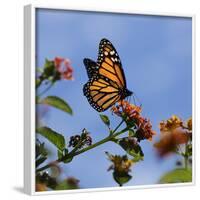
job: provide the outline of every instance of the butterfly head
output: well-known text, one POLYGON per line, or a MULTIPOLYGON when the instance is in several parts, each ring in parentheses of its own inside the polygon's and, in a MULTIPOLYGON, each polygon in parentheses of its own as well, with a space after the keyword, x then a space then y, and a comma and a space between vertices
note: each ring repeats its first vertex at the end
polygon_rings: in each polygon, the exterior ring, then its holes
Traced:
POLYGON ((125 98, 132 95, 134 93, 126 88, 122 90, 124 91, 121 92, 121 94, 122 99, 126 99, 125 98))

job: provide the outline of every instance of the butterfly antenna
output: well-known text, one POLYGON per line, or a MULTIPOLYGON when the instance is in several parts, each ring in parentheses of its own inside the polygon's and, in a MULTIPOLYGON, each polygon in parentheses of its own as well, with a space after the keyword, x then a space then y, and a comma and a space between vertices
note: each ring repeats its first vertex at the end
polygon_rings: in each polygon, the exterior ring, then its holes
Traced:
POLYGON ((130 97, 133 99, 134 105, 136 105, 136 98, 135 100, 134 94, 130 97))
MULTIPOLYGON (((136 94, 135 92, 133 96, 134 100, 134 103, 137 102, 138 102, 140 107, 142 106, 142 104, 140 100, 136 94)), ((137 104, 135 104, 135 105, 136 105, 137 104)))
POLYGON ((132 100, 132 96, 129 96, 127 99, 127 100, 130 104, 132 100))

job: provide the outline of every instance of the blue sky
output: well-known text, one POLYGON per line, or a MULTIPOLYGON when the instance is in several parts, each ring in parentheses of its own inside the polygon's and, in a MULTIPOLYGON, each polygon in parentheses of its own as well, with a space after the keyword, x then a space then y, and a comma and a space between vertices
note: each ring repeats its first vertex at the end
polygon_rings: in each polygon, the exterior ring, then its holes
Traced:
MULTIPOLYGON (((36 46, 37 66, 43 66, 45 58, 53 59, 57 56, 65 57, 71 60, 74 71, 74 81, 61 81, 45 95, 57 95, 67 101, 73 109, 74 114, 73 117, 66 115, 64 112, 51 108, 48 116, 44 118, 44 122, 50 127, 63 134, 68 138, 72 135, 79 133, 85 128, 90 131, 94 142, 104 138, 108 133, 106 128, 102 123, 97 112, 90 106, 82 92, 82 87, 88 80, 83 61, 85 57, 97 60, 98 47, 99 43, 102 38, 106 38, 110 40, 117 50, 122 62, 126 77, 128 88, 135 93, 140 100, 143 106, 143 115, 150 118, 154 130, 158 132, 158 125, 161 120, 169 118, 173 114, 180 116, 183 120, 189 118, 192 114, 192 23, 191 18, 171 17, 119 14, 115 14, 92 12, 84 12, 41 9, 37 10, 36 39, 36 46)), ((108 151, 113 154, 124 154, 124 151, 114 144, 108 143, 95 149, 78 156, 69 165, 62 165, 64 172, 66 176, 74 176, 80 180, 80 186, 83 188, 104 187, 117 186, 112 177, 111 172, 106 172, 110 164, 103 152, 108 151)), ((145 156, 144 161, 137 164, 132 168, 132 174, 133 178, 127 185, 153 184, 157 182, 162 174, 174 168, 176 157, 173 156, 161 161, 157 158, 151 142, 142 141, 141 143, 145 156)), ((119 123, 119 119, 111 115, 110 111, 105 112, 110 118, 114 127, 119 123)), ((54 147, 50 145, 49 146, 53 152, 54 147)), ((53 154, 51 159, 56 158, 53 154)), ((153 141, 158 140, 156 136, 153 141)))

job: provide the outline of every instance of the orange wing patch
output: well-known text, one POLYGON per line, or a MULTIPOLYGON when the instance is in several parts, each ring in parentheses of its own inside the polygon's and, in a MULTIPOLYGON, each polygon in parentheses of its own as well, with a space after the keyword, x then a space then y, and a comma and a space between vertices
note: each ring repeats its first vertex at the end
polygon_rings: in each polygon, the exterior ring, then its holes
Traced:
POLYGON ((112 98, 108 101, 105 103, 104 104, 102 107, 104 108, 102 109, 106 109, 116 103, 120 98, 121 97, 117 96, 113 98, 112 98))
POLYGON ((110 65, 111 65, 112 68, 113 64, 113 63, 111 59, 106 57, 105 59, 105 63, 106 62, 110 65))
POLYGON ((115 74, 115 71, 113 67, 109 64, 105 62, 103 62, 102 65, 102 67, 110 72, 115 74))
POLYGON ((116 75, 111 73, 111 72, 108 71, 103 68, 100 68, 99 73, 101 75, 107 78, 108 78, 113 81, 117 83, 118 86, 121 86, 121 82, 120 81, 116 75))
POLYGON ((110 79, 107 81, 102 78, 100 78, 94 77, 96 78, 91 79, 88 83, 84 85, 84 93, 86 97, 87 97, 90 104, 90 105, 98 111, 103 111, 120 99, 119 92, 117 85, 112 81, 110 79))
POLYGON ((122 85, 126 84, 124 83, 124 79, 122 73, 122 72, 117 64, 114 65, 115 69, 115 72, 116 70, 117 76, 118 76, 121 83, 122 85))
POLYGON ((114 93, 106 95, 98 101, 97 102, 98 105, 101 106, 106 102, 110 100, 111 99, 116 96, 116 93, 114 93))
POLYGON ((109 93, 115 92, 119 92, 117 91, 119 90, 111 86, 107 86, 109 87, 103 88, 99 91, 109 93))

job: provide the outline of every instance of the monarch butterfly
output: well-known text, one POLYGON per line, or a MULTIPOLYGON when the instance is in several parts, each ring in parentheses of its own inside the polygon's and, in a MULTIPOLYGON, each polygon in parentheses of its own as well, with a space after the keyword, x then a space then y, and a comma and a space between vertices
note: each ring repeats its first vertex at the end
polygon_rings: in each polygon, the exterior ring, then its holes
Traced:
POLYGON ((120 59, 117 52, 114 47, 110 41, 106 39, 101 39, 99 46, 99 52, 97 62, 94 61, 88 58, 84 58, 83 62, 86 68, 87 74, 90 80, 84 85, 83 90, 84 95, 87 97, 88 101, 93 108, 99 112, 102 112, 106 110, 117 102, 126 98, 127 97, 132 95, 132 92, 127 89, 126 80, 120 59))

